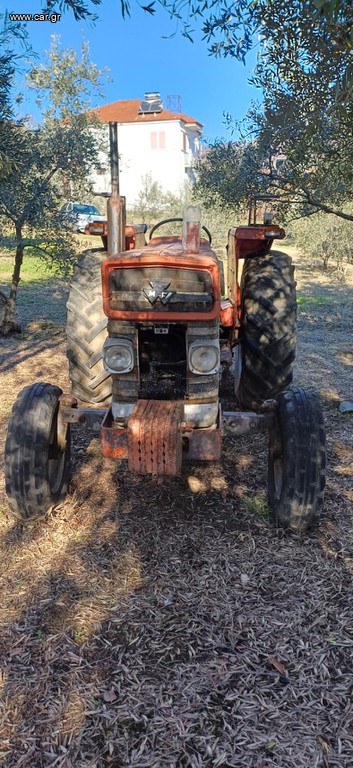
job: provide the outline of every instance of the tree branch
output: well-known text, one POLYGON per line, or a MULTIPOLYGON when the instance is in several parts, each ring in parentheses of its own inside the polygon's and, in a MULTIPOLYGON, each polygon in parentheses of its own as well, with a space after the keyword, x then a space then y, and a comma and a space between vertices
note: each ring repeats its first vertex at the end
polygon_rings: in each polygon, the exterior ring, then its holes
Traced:
MULTIPOLYGON (((315 208, 314 213, 320 210, 326 213, 330 213, 348 221, 353 221, 353 214, 348 214, 324 203, 314 197, 310 190, 302 184, 294 193, 295 194, 302 193, 303 197, 298 200, 293 199, 286 201, 294 204, 307 203, 315 208)), ((290 180, 283 177, 275 177, 271 179, 274 186, 278 189, 285 191, 288 185, 294 186, 290 180)))
POLYGON ((27 243, 23 248, 30 247, 42 253, 47 256, 50 256, 50 250, 46 250, 46 249, 34 243, 27 243))
POLYGON ((317 211, 316 209, 304 214, 294 217, 288 220, 288 222, 289 224, 293 222, 294 221, 300 220, 304 218, 307 218, 317 213, 317 211))
POLYGON ((320 201, 315 199, 310 191, 305 187, 301 185, 301 188, 306 197, 307 202, 311 205, 315 206, 316 209, 324 211, 324 212, 333 214, 345 220, 353 221, 353 214, 347 214, 332 207, 320 202, 320 201))

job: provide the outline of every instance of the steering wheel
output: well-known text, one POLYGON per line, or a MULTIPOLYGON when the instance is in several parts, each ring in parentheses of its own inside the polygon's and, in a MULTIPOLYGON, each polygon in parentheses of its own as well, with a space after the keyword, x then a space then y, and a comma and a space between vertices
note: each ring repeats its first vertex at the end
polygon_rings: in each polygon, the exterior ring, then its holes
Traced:
MULTIPOLYGON (((179 217, 175 218, 169 218, 161 221, 154 225, 151 230, 149 236, 149 240, 153 239, 152 238, 153 233, 160 227, 165 224, 173 222, 178 222, 182 223, 183 222, 183 218, 179 217)), ((208 238, 210 245, 212 242, 212 237, 210 232, 206 226, 201 226, 202 230, 204 230, 208 238)))

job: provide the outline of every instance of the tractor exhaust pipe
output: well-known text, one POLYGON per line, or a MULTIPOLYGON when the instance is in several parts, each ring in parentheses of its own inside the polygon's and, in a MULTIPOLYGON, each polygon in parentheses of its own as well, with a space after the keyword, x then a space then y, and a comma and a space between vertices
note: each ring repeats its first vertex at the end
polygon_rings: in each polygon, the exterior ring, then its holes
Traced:
POLYGON ((109 122, 109 129, 110 153, 111 177, 111 194, 107 202, 108 245, 108 257, 111 257, 125 250, 125 198, 120 198, 119 183, 119 166, 118 143, 118 131, 116 122, 109 122))

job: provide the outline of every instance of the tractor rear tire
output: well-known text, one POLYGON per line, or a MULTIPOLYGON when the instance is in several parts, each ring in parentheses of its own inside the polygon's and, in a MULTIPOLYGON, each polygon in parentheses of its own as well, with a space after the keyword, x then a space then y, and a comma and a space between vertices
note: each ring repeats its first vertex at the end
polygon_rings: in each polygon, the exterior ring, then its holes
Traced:
POLYGON ((107 406, 111 401, 112 387, 110 374, 104 369, 102 357, 103 346, 107 336, 107 318, 103 311, 100 263, 107 258, 107 253, 102 248, 85 252, 82 256, 72 278, 67 306, 68 311, 66 328, 67 342, 67 355, 69 362, 69 374, 73 393, 81 402, 94 404, 98 406, 107 406))
POLYGON ((326 455, 324 422, 320 403, 316 394, 307 392, 300 388, 294 388, 279 395, 275 427, 270 431, 269 444, 268 489, 268 499, 273 518, 276 524, 297 532, 303 532, 319 523, 324 498, 326 455))
POLYGON ((281 252, 273 251, 264 256, 245 259, 241 283, 242 317, 242 327, 240 341, 242 350, 241 359, 241 374, 239 386, 236 394, 240 405, 251 409, 255 408, 265 400, 274 398, 292 383, 296 343, 296 296, 293 265, 290 256, 281 252))
POLYGON ((58 387, 45 383, 37 383, 23 389, 19 394, 14 404, 9 422, 5 447, 5 472, 6 490, 10 511, 15 519, 26 519, 39 517, 47 513, 49 509, 60 503, 65 497, 68 489, 70 456, 70 427, 67 428, 65 451, 59 447, 57 439, 57 419, 59 400, 62 390, 58 387))

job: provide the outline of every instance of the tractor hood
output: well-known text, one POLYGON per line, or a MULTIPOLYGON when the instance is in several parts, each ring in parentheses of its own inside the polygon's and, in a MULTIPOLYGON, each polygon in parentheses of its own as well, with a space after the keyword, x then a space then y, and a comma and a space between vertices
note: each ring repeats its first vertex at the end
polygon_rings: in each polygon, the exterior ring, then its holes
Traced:
POLYGON ((211 320, 219 316, 221 292, 220 281, 220 271, 217 257, 206 240, 201 240, 199 252, 194 254, 184 250, 181 238, 164 237, 154 239, 142 250, 127 251, 107 260, 102 263, 102 287, 104 312, 110 319, 152 320, 156 322, 183 320, 211 320))

